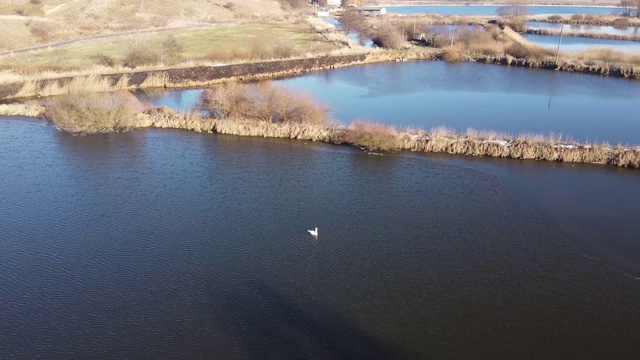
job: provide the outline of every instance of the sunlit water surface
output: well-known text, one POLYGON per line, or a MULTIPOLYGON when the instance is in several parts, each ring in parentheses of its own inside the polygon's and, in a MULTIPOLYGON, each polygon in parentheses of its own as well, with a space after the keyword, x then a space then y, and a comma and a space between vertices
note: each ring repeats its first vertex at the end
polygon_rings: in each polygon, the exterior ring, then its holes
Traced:
MULTIPOLYGON (((429 130, 434 127, 444 126, 460 132, 470 128, 507 133, 513 135, 533 133, 558 136, 585 142, 606 142, 633 145, 640 145, 640 119, 637 115, 637 108, 640 101, 640 82, 621 79, 551 71, 473 63, 450 63, 433 61, 425 62, 393 63, 353 67, 310 73, 303 76, 276 81, 274 83, 308 94, 333 108, 333 116, 340 122, 347 124, 357 118, 392 125, 401 128, 415 128, 429 130)), ((196 105, 200 90, 184 91, 139 95, 158 104, 182 110, 196 105)))

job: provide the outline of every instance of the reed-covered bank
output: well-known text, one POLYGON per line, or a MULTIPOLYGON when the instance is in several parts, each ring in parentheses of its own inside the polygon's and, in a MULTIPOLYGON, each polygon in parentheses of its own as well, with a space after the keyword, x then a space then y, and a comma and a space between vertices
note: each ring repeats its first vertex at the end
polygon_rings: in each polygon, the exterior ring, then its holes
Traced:
POLYGON ((357 120, 348 126, 333 124, 275 123, 256 120, 228 119, 206 119, 194 114, 184 114, 165 108, 157 108, 146 111, 138 117, 137 127, 170 128, 244 136, 254 136, 284 138, 317 141, 334 144, 347 144, 361 147, 370 151, 398 151, 441 152, 453 154, 579 163, 605 164, 636 169, 640 168, 640 147, 611 146, 607 144, 581 144, 539 135, 525 135, 513 137, 498 133, 469 130, 464 133, 456 133, 444 128, 437 128, 430 131, 416 130, 398 130, 393 127, 357 120))
MULTIPOLYGON (((381 151, 404 151, 435 152, 464 155, 579 163, 602 164, 636 169, 640 169, 640 146, 612 146, 608 144, 585 144, 539 135, 531 135, 511 136, 494 132, 470 130, 463 133, 457 133, 445 128, 436 128, 429 131, 408 129, 399 130, 391 126, 356 120, 348 126, 330 122, 305 123, 297 122, 277 122, 254 119, 229 118, 227 119, 205 118, 196 113, 185 114, 162 106, 162 108, 151 108, 132 114, 127 128, 154 128, 175 129, 243 136, 252 136, 295 139, 357 146, 372 152, 381 151)), ((45 114, 45 108, 38 105, 22 106, 22 115, 37 114, 45 114)))
MULTIPOLYGON (((551 59, 517 58, 509 55, 505 56, 475 55, 464 57, 459 60, 464 61, 474 61, 483 63, 543 69, 586 74, 606 76, 630 79, 640 79, 640 66, 626 65, 621 65, 614 63, 613 59, 608 63, 593 62, 588 59, 581 59, 579 54, 575 54, 576 59, 572 61, 560 60, 557 62, 551 59)), ((612 54, 612 51, 604 49, 612 54)))

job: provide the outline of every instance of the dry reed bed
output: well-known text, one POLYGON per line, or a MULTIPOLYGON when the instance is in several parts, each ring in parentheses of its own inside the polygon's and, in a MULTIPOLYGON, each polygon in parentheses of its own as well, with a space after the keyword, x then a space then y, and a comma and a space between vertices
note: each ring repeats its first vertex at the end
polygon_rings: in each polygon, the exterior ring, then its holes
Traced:
POLYGON ((469 130, 461 135, 444 128, 437 128, 428 133, 424 131, 411 130, 399 131, 393 127, 356 120, 348 127, 340 125, 288 124, 276 123, 253 120, 231 119, 204 119, 195 114, 184 114, 165 108, 155 108, 140 114, 136 126, 146 127, 183 129, 201 132, 213 132, 232 135, 285 138, 316 141, 335 144, 348 144, 358 146, 371 151, 397 151, 402 150, 426 152, 443 152, 453 154, 579 163, 605 164, 636 169, 640 168, 640 147, 611 146, 606 144, 582 144, 536 135, 523 135, 515 138, 502 134, 469 130))
MULTIPOLYGON (((529 17, 523 20, 526 22, 533 22, 550 23, 574 25, 603 26, 620 26, 620 17, 614 17, 605 18, 599 17, 590 17, 587 15, 582 19, 578 20, 566 17, 529 17)), ((640 26, 640 21, 633 18, 622 18, 628 21, 625 21, 625 25, 629 27, 640 26)))
MULTIPOLYGON (((593 33, 569 32, 563 32, 563 36, 574 37, 578 37, 600 39, 614 40, 627 41, 640 41, 640 37, 636 36, 628 35, 617 35, 613 34, 593 33)), ((540 35, 549 36, 559 36, 559 31, 543 29, 529 29, 525 32, 528 34, 540 35)))
MULTIPOLYGON (((560 139, 531 134, 514 137, 493 132, 480 132, 472 130, 459 134, 445 128, 436 128, 428 132, 420 130, 397 130, 393 127, 357 120, 347 127, 337 124, 276 123, 257 120, 229 119, 224 120, 203 118, 195 113, 183 114, 165 107, 148 109, 135 114, 131 122, 131 128, 168 128, 242 136, 252 136, 297 139, 337 144, 350 144, 372 151, 394 151, 403 150, 425 152, 437 152, 463 155, 496 157, 578 163, 605 164, 636 169, 640 168, 640 147, 611 146, 607 144, 582 144, 564 141, 560 139)), ((46 110, 43 106, 32 104, 0 104, 0 115, 17 115, 41 117, 46 110)))
POLYGON ((640 79, 640 66, 635 66, 631 64, 617 64, 613 62, 594 61, 589 59, 579 59, 576 53, 576 59, 562 60, 557 62, 553 59, 536 59, 516 58, 508 55, 504 56, 476 55, 470 55, 462 60, 482 62, 490 64, 496 64, 553 70, 560 71, 581 73, 586 74, 599 75, 631 79, 640 79))

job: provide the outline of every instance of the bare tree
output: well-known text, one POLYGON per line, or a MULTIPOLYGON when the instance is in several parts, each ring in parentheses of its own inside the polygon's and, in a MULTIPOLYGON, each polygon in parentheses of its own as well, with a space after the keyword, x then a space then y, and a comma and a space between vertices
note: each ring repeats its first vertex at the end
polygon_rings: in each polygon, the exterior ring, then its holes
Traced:
POLYGON ((640 0, 622 0, 619 4, 619 9, 614 10, 612 13, 617 16, 634 17, 640 17, 640 0))
POLYGON ((508 5, 499 7, 496 11, 497 15, 508 21, 511 21, 520 17, 528 15, 528 7, 518 0, 508 5))
POLYGON ((339 19, 345 33, 348 34, 352 32, 356 32, 361 33, 365 31, 367 21, 365 16, 361 14, 355 9, 346 8, 343 12, 339 19))

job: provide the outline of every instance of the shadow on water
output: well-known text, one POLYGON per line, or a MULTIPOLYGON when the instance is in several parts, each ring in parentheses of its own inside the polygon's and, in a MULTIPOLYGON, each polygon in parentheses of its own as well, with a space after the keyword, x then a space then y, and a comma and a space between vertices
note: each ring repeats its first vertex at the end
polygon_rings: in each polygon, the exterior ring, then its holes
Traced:
POLYGON ((217 310, 234 338, 239 339, 241 350, 256 359, 313 358, 345 359, 376 359, 407 358, 407 354, 402 354, 400 350, 391 346, 384 344, 353 323, 338 311, 329 309, 313 301, 297 304, 285 295, 258 278, 252 277, 237 282, 231 287, 226 284, 214 281, 209 284, 211 303, 211 307, 217 310))

